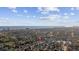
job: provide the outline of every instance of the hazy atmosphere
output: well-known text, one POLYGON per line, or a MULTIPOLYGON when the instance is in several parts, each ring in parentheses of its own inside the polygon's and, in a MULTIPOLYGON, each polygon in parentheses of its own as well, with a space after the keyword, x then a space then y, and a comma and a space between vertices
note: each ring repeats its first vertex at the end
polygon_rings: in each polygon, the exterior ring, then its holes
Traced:
POLYGON ((50 7, 1 7, 0 10, 0 51, 79 51, 79 8, 75 7, 52 7, 54 8, 50 7))

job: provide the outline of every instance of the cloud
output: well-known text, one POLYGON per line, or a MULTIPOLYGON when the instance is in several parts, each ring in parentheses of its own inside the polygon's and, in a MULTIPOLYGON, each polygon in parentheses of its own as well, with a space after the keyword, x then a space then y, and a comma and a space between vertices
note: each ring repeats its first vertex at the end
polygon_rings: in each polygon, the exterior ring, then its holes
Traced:
POLYGON ((17 14, 17 16, 24 16, 21 14, 17 14))
POLYGON ((24 13, 27 13, 29 11, 25 10, 24 9, 24 13))
POLYGON ((51 21, 56 21, 60 19, 62 17, 59 15, 48 15, 50 16, 46 16, 40 17, 40 20, 51 21))
POLYGON ((67 21, 68 18, 68 21, 70 17, 68 15, 64 15, 64 16, 56 14, 57 15, 52 15, 40 17, 40 20, 51 22, 57 22, 62 21, 60 22, 67 21))
POLYGON ((72 15, 72 16, 76 14, 72 12, 69 14, 72 15))
POLYGON ((76 9, 73 7, 70 9, 73 11, 76 9))
POLYGON ((48 7, 50 8, 45 8, 49 11, 55 11, 59 12, 59 9, 55 7, 48 7))
POLYGON ((4 24, 5 23, 8 21, 4 20, 0 20, 0 23, 4 24))
POLYGON ((5 20, 7 19, 3 19, 1 20, 0 18, 0 26, 19 26, 31 24, 33 21, 28 20, 24 19, 21 20, 17 19, 18 20, 11 19, 5 20))
MULTIPOLYGON (((14 20, 6 18, 0 18, 1 19, 0 22, 0 26, 1 24, 6 25, 14 25, 12 26, 17 25, 26 25, 27 27, 28 23, 31 27, 32 25, 35 26, 33 25, 41 26, 46 26, 44 25, 48 26, 51 25, 49 26, 56 25, 60 25, 58 26, 63 25, 69 25, 69 24, 73 25, 74 24, 74 20, 73 23, 71 18, 70 20, 70 17, 74 17, 70 15, 74 15, 76 14, 72 12, 66 13, 62 14, 64 15, 60 14, 48 14, 50 11, 54 11, 59 12, 60 10, 57 8, 48 8, 44 7, 40 8, 42 7, 38 8, 40 10, 38 11, 42 13, 40 14, 47 14, 49 15, 38 15, 41 17, 37 18, 39 17, 36 18, 37 15, 25 15, 20 14, 16 13, 18 12, 16 8, 10 8, 11 11, 18 14, 15 15, 18 16, 23 16, 22 18, 23 18, 22 20, 18 18, 15 18, 14 20), (26 17, 28 18, 24 18, 24 15, 25 17, 26 17), (32 18, 33 20, 31 20, 32 18), (33 18, 34 18, 35 19, 33 19, 33 18), (24 19, 26 20, 23 20, 24 19)), ((23 10, 23 13, 27 13, 29 11, 27 10, 23 10)), ((73 11, 73 8, 72 9, 73 11)), ((63 12, 61 12, 61 13, 62 13, 63 12)))
POLYGON ((78 9, 79 11, 79 7, 75 7, 77 11, 78 9))
POLYGON ((42 13, 43 14, 48 14, 51 10, 53 12, 54 11, 59 12, 60 10, 56 7, 38 7, 38 11, 42 13))
MULTIPOLYGON (((40 21, 39 21, 41 24, 45 25, 45 23, 48 23, 49 26, 49 24, 52 25, 67 25, 63 23, 67 23, 71 21, 70 18, 70 17, 68 13, 64 13, 64 15, 63 16, 59 14, 52 14, 54 15, 51 14, 47 16, 44 16, 40 17, 40 21)), ((57 12, 61 11, 57 8, 48 8, 44 7, 46 8, 38 8, 42 15, 43 14, 47 14, 51 11, 55 11, 57 12)), ((74 15, 75 14, 71 12, 70 15, 74 15)), ((47 25, 48 24, 46 24, 46 25, 47 25)))
POLYGON ((69 17, 70 16, 67 15, 63 16, 63 20, 62 21, 66 19, 69 19, 69 17))
POLYGON ((16 7, 8 7, 8 9, 10 9, 13 13, 17 13, 18 11, 17 12, 16 7))
POLYGON ((47 11, 47 12, 51 11, 55 11, 59 12, 59 9, 55 7, 38 7, 38 10, 41 11, 47 11))
POLYGON ((55 19, 55 21, 60 19, 62 17, 59 15, 51 15, 49 16, 48 16, 51 21, 54 21, 55 19))
POLYGON ((37 16, 32 16, 34 18, 37 16))
POLYGON ((7 7, 10 9, 16 9, 16 7, 7 7))
POLYGON ((56 14, 58 15, 52 15, 45 17, 47 16, 41 17, 40 16, 40 20, 38 22, 43 25, 52 26, 65 26, 71 22, 71 20, 69 16, 67 15, 62 15, 64 16, 60 15, 56 14))
POLYGON ((65 16, 69 14, 68 13, 64 13, 65 16))
POLYGON ((0 17, 0 20, 8 20, 9 18, 0 17))
POLYGON ((17 10, 13 9, 12 12, 17 13, 17 10))
POLYGON ((42 11, 41 14, 45 15, 49 13, 50 12, 44 11, 42 11))
POLYGON ((3 25, 8 22, 8 20, 9 18, 0 17, 0 26, 2 24, 3 25))
POLYGON ((28 15, 25 17, 30 18, 30 16, 28 15))
MULTIPOLYGON (((71 20, 67 19, 69 20, 67 20, 64 18, 63 17, 64 16, 56 15, 51 15, 47 17, 45 16, 41 17, 37 20, 38 19, 34 20, 36 19, 24 19, 20 20, 20 19, 15 20, 11 19, 5 20, 5 19, 1 21, 0 20, 0 25, 5 26, 63 26, 64 25, 65 26, 69 24, 70 24, 70 21, 72 23, 71 20), (63 18, 62 20, 61 18, 62 18, 63 18)), ((71 25, 72 25, 73 24, 71 24, 71 25)))
POLYGON ((75 10, 79 10, 79 7, 72 7, 71 10, 74 11, 75 10))
POLYGON ((64 13, 64 16, 72 15, 72 16, 76 14, 73 12, 69 13, 64 13))
POLYGON ((40 17, 39 20, 48 21, 50 20, 48 16, 46 17, 40 17))

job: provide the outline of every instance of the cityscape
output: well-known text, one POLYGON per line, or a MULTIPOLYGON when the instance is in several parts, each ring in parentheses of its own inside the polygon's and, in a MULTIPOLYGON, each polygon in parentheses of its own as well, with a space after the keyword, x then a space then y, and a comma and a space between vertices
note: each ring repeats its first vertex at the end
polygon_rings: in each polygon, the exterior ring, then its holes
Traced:
POLYGON ((11 29, 11 27, 5 27, 7 28, 3 27, 2 26, 2 30, 0 32, 0 50, 3 51, 78 51, 79 49, 79 27, 61 27, 57 28, 59 27, 50 28, 32 29, 26 27, 24 28, 18 27, 22 29, 17 29, 17 27, 16 26, 12 28, 16 28, 16 29, 11 29))
POLYGON ((0 51, 79 51, 79 8, 77 7, 0 7, 0 51))

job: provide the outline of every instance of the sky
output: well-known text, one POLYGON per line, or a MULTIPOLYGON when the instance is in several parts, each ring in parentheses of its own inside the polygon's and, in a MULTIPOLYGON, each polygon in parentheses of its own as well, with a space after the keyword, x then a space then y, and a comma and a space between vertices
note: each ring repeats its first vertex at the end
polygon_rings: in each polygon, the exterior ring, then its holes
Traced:
POLYGON ((79 7, 0 7, 0 26, 79 26, 79 7))

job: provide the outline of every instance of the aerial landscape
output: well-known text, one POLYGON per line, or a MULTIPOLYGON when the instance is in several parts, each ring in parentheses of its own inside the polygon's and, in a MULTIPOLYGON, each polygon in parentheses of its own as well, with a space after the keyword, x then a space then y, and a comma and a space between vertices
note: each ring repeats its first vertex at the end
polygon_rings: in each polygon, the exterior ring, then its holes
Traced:
POLYGON ((77 7, 0 7, 0 51, 79 51, 79 8, 77 7))

